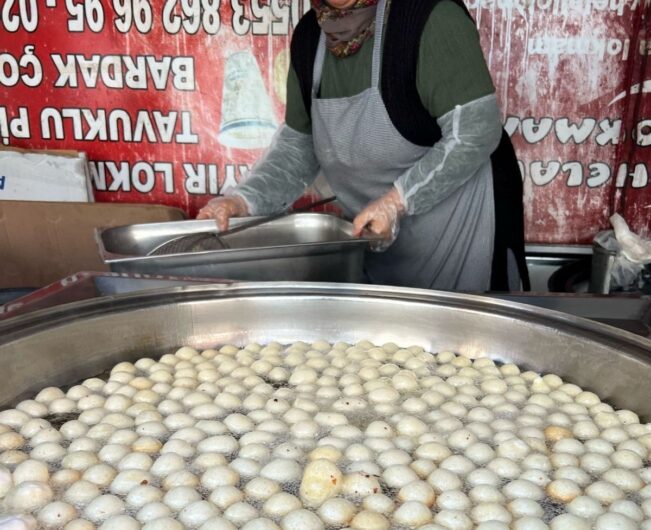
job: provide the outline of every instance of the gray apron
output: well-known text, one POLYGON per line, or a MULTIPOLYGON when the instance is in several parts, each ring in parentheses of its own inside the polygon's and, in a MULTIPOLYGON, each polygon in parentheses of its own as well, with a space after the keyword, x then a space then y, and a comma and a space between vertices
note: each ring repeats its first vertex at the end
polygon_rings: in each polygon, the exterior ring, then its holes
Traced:
MULTIPOLYGON (((416 145, 406 140, 393 125, 380 93, 380 73, 382 58, 382 39, 385 16, 386 0, 381 0, 378 5, 372 64, 372 78, 370 88, 352 97, 325 99, 318 98, 326 50, 325 36, 322 32, 315 61, 312 94, 312 123, 315 152, 323 173, 348 218, 352 219, 372 201, 387 193, 398 178, 424 156, 430 148, 416 145)), ((366 273, 371 283, 445 290, 484 291, 489 289, 494 239, 494 210, 491 161, 487 159, 485 165, 465 184, 427 213, 402 218, 397 240, 383 253, 368 252, 366 258, 366 273)))

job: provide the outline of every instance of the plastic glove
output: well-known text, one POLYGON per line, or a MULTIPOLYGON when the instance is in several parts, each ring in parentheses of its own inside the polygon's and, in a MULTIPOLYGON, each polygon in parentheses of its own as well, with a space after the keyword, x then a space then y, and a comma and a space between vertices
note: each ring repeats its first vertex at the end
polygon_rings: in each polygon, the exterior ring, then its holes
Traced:
POLYGON ((399 220, 405 214, 406 209, 399 192, 396 188, 392 188, 389 192, 380 198, 372 202, 359 214, 355 218, 353 222, 353 237, 360 237, 365 229, 382 240, 378 245, 375 245, 374 250, 386 250, 396 239, 399 229, 399 220))
POLYGON ((249 215, 249 209, 245 200, 241 197, 236 195, 225 197, 220 197, 211 200, 198 212, 197 219, 215 219, 220 231, 224 231, 228 229, 229 225, 229 219, 233 217, 243 217, 249 215))

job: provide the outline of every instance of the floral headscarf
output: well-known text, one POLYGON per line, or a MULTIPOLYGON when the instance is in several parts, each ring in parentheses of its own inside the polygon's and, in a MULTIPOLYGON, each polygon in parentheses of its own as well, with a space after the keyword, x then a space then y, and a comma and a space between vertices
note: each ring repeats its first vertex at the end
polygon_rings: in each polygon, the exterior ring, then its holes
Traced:
POLYGON ((375 16, 379 0, 357 0, 349 9, 339 9, 331 7, 325 0, 311 0, 312 6, 316 13, 318 22, 325 34, 327 47, 336 57, 347 57, 359 51, 365 41, 374 35, 375 25, 375 16))

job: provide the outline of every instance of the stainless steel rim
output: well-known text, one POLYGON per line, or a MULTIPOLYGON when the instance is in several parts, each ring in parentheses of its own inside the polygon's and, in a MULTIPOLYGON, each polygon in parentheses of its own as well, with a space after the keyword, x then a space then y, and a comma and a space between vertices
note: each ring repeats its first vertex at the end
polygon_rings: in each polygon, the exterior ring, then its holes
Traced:
POLYGON ((651 362, 651 341, 620 329, 563 313, 519 303, 508 302, 485 296, 384 286, 372 286, 355 284, 276 282, 225 283, 157 289, 144 292, 117 295, 67 304, 10 319, 0 324, 0 345, 8 343, 25 335, 55 327, 78 319, 165 304, 226 298, 256 297, 271 296, 278 297, 343 298, 395 300, 462 308, 466 310, 491 313, 578 334, 614 347, 626 346, 626 351, 632 351, 651 362))

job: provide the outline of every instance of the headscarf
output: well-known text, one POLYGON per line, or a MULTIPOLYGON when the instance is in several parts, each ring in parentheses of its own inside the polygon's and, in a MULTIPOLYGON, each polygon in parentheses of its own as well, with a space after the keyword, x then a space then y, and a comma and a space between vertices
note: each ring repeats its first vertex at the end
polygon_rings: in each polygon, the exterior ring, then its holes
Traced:
POLYGON ((312 7, 316 12, 318 23, 326 35, 326 46, 336 57, 347 57, 359 51, 365 41, 374 35, 377 5, 379 0, 358 0, 349 9, 339 9, 331 7, 326 0, 311 0, 312 7))

